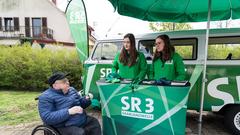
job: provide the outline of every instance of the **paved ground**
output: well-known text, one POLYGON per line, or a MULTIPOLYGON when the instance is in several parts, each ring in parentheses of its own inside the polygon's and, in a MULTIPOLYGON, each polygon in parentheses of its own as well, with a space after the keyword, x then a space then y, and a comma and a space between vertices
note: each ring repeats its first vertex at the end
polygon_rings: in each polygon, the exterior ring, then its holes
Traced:
POLYGON ((220 116, 212 113, 203 113, 203 120, 202 124, 199 124, 198 120, 199 116, 199 114, 194 111, 188 111, 187 116, 186 134, 187 135, 231 135, 231 134, 226 128, 224 125, 223 121, 223 117, 220 116))
MULTIPOLYGON (((198 124, 198 113, 197 113, 194 111, 188 111, 187 116, 187 122, 186 135, 200 135, 201 132, 201 135, 231 135, 225 128, 223 124, 223 120, 222 117, 216 115, 211 113, 204 113, 203 117, 203 121, 202 125, 198 124)), ((0 135, 31 135, 31 132, 35 126, 36 126, 42 123, 40 121, 36 121, 31 123, 23 124, 15 126, 4 126, 0 127, 0 135)), ((99 119, 100 123, 102 122, 101 115, 101 113, 96 111, 94 112, 89 112, 88 114, 95 117, 99 119)))

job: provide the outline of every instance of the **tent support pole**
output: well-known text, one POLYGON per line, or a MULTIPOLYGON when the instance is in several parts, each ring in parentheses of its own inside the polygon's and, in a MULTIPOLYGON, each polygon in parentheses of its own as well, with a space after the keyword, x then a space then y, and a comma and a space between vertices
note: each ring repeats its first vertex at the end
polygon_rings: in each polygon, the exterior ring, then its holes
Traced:
POLYGON ((204 53, 205 51, 204 59, 203 72, 202 83, 201 98, 200 103, 201 101, 200 105, 200 109, 199 122, 202 122, 202 115, 203 109, 204 99, 205 89, 205 85, 207 81, 206 74, 206 67, 208 50, 209 36, 210 23, 211 19, 211 7, 212 1, 210 0, 208 0, 208 18, 207 22, 206 37, 205 49, 204 53))

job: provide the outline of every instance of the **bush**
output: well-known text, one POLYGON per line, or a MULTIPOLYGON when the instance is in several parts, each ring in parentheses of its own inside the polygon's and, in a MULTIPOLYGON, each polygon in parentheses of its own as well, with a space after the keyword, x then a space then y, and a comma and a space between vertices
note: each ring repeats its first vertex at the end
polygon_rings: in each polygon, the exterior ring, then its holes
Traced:
POLYGON ((53 72, 60 71, 71 74, 69 76, 71 85, 78 89, 82 86, 81 84, 82 66, 75 50, 69 50, 65 49, 59 50, 39 49, 33 48, 27 43, 22 46, 18 46, 8 47, 0 46, 0 87, 15 89, 38 90, 42 90, 48 87, 47 79, 53 72))

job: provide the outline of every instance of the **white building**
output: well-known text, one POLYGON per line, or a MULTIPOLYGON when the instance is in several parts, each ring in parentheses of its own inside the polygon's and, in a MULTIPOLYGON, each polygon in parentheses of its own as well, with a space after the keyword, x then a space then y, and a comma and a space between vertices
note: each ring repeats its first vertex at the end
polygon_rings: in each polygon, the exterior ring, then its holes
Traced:
POLYGON ((0 44, 12 44, 16 41, 19 41, 20 38, 30 38, 38 42, 51 43, 60 43, 68 45, 74 45, 74 43, 67 21, 66 17, 64 12, 58 9, 54 3, 48 0, 0 0, 0 44))

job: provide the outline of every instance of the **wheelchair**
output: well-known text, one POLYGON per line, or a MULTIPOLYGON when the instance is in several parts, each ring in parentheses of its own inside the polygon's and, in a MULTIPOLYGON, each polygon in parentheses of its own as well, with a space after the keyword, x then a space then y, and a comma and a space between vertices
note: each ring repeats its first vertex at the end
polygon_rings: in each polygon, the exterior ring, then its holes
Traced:
MULTIPOLYGON (((39 125, 35 127, 32 131, 31 135, 61 135, 57 129, 51 126, 44 124, 43 125, 39 125)), ((36 97, 35 100, 37 100, 40 98, 36 97)))
POLYGON ((58 131, 58 130, 53 127, 46 125, 39 125, 35 127, 32 132, 31 135, 61 135, 58 131))
MULTIPOLYGON (((59 131, 55 128, 51 126, 44 124, 43 125, 39 125, 35 127, 32 131, 31 135, 61 135, 59 131)), ((35 100, 38 100, 39 98, 40 97, 36 97, 35 100)))

